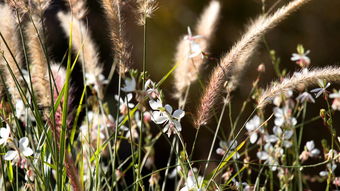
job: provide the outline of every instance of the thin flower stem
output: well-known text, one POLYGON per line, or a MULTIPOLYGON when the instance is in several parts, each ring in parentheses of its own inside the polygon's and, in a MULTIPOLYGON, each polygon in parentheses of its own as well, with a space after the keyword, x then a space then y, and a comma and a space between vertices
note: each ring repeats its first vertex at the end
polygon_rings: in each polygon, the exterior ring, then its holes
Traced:
MULTIPOLYGON (((212 152, 214 148, 217 136, 218 133, 221 126, 221 124, 224 114, 226 107, 228 103, 227 101, 224 101, 224 103, 219 119, 218 124, 216 128, 213 140, 211 144, 210 150, 208 156, 207 160, 208 162, 211 158, 212 152)), ((203 173, 203 175, 205 175, 207 167, 208 169, 208 163, 206 163, 203 173)), ((203 184, 203 183, 202 181, 201 188, 203 184)))
POLYGON ((165 171, 164 180, 163 182, 161 191, 165 191, 166 181, 167 183, 168 174, 171 162, 171 160, 174 149, 176 141, 176 138, 173 138, 173 139, 170 150, 169 159, 168 157, 167 167, 165 171))
MULTIPOLYGON (((117 152, 117 141, 119 126, 119 116, 120 110, 119 112, 120 105, 120 101, 117 102, 116 119, 114 135, 114 142, 113 140, 114 145, 113 162, 113 169, 116 169, 116 157, 118 153, 117 152)), ((121 84, 122 78, 121 73, 119 73, 118 84, 118 98, 120 98, 121 94, 121 84)), ((114 179, 116 182, 117 185, 117 179, 116 175, 114 179)), ((107 140, 110 141, 110 139, 107 140)))

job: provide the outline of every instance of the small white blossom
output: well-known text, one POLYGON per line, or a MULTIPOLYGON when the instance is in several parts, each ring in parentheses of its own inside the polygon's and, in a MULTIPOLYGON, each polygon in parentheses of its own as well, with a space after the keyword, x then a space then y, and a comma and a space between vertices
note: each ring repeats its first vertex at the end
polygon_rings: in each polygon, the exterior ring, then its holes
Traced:
POLYGON ((291 59, 291 61, 295 61, 296 63, 302 67, 306 67, 310 65, 310 61, 311 62, 309 57, 307 56, 310 52, 308 49, 305 53, 299 52, 301 53, 293 53, 291 59))
POLYGON ((259 116, 255 115, 252 119, 247 122, 245 127, 246 127, 247 130, 250 137, 250 143, 254 144, 257 141, 258 137, 258 131, 261 124, 261 120, 259 116))
POLYGON ((159 93, 155 83, 149 79, 145 82, 144 88, 148 95, 151 99, 157 99, 155 98, 159 97, 159 93))
POLYGON ((11 132, 10 128, 6 123, 6 128, 1 128, 0 131, 0 137, 1 135, 0 141, 0 145, 6 145, 10 138, 11 132))
POLYGON ((318 156, 320 153, 320 149, 319 151, 316 147, 315 149, 315 146, 313 139, 312 141, 308 141, 306 144, 306 147, 309 152, 310 152, 312 157, 318 156))
POLYGON ((332 109, 335 110, 339 110, 340 112, 340 89, 338 92, 330 94, 329 97, 329 98, 334 99, 332 105, 332 109))
POLYGON ((166 104, 163 108, 161 100, 153 101, 155 100, 150 100, 149 102, 150 106, 153 110, 157 110, 152 112, 152 120, 157 124, 166 124, 163 130, 164 133, 167 132, 169 138, 175 131, 175 130, 179 131, 183 130, 180 123, 180 119, 184 117, 185 113, 182 109, 178 109, 173 112, 173 108, 170 105, 166 104))
POLYGON ((126 115, 128 111, 128 108, 133 109, 135 105, 132 103, 129 102, 131 101, 133 97, 132 93, 130 93, 128 94, 124 97, 124 99, 118 97, 118 95, 115 95, 115 99, 120 102, 119 106, 120 112, 124 115, 126 115))
POLYGON ((274 114, 275 118, 274 122, 276 126, 280 127, 284 125, 285 124, 293 126, 297 124, 297 122, 296 118, 292 117, 291 116, 291 109, 290 109, 287 107, 280 108, 276 107, 275 109, 274 107, 274 114))
POLYGON ((333 162, 329 163, 325 166, 327 166, 327 171, 322 171, 318 174, 321 176, 327 176, 330 172, 334 173, 334 172, 337 167, 338 166, 334 163, 336 162, 333 162))
POLYGON ((313 140, 309 141, 308 141, 305 146, 305 149, 301 154, 299 158, 303 161, 307 160, 310 157, 316 157, 320 154, 320 150, 316 148, 315 149, 315 144, 313 140))
POLYGON ((125 81, 125 86, 122 88, 121 89, 122 91, 127 92, 134 92, 136 89, 136 82, 135 78, 131 77, 133 78, 126 78, 125 81))
POLYGON ((272 135, 265 135, 264 140, 268 143, 275 143, 279 141, 281 141, 281 142, 285 148, 290 148, 292 146, 292 142, 288 139, 292 139, 291 138, 293 134, 293 131, 291 130, 287 130, 283 131, 280 127, 274 126, 273 129, 274 134, 272 135))
POLYGON ((203 37, 198 35, 196 36, 192 36, 192 33, 190 27, 187 28, 188 32, 188 35, 183 38, 186 40, 188 40, 190 48, 189 58, 192 58, 197 56, 201 54, 202 52, 201 46, 194 40, 199 39, 203 37))
POLYGON ((321 88, 316 88, 310 91, 313 93, 314 93, 316 98, 317 98, 322 94, 326 93, 327 91, 326 89, 332 84, 328 83, 326 84, 322 79, 321 81, 319 78, 318 83, 320 87, 321 88))
POLYGON ((240 183, 242 182, 238 182, 234 177, 232 180, 233 184, 234 182, 234 186, 237 190, 252 191, 253 189, 252 187, 247 184, 249 183, 244 182, 240 183))
POLYGON ((283 154, 283 149, 279 147, 273 147, 270 143, 266 143, 264 147, 264 151, 261 151, 257 152, 257 156, 260 160, 264 160, 265 161, 264 164, 268 164, 269 165, 271 170, 274 171, 276 171, 279 164, 278 158, 279 159, 283 154))
POLYGON ((301 94, 295 99, 298 101, 302 103, 305 102, 310 102, 315 103, 315 101, 313 97, 307 92, 305 92, 301 94))
POLYGON ((11 150, 6 153, 4 157, 4 160, 12 161, 12 162, 17 164, 21 166, 21 168, 24 168, 26 164, 26 158, 24 158, 30 156, 33 154, 33 150, 29 147, 29 141, 27 137, 24 137, 19 140, 19 147, 14 150, 11 150))

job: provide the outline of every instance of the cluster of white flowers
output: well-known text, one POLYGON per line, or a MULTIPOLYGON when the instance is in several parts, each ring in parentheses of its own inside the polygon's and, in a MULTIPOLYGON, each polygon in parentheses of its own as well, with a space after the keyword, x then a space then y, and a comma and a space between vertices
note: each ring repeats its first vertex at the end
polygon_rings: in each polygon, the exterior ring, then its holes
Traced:
POLYGON ((163 131, 165 133, 167 132, 169 138, 172 134, 173 134, 181 131, 182 129, 180 121, 180 119, 184 117, 185 113, 183 110, 179 109, 173 111, 173 109, 170 105, 166 104, 164 107, 162 102, 160 99, 154 100, 150 99, 149 102, 150 107, 153 109, 152 116, 152 120, 157 124, 165 124, 165 128, 164 126, 163 131))
POLYGON ((0 145, 6 147, 10 148, 3 157, 4 160, 10 161, 13 163, 12 164, 16 165, 21 168, 26 170, 26 180, 34 181, 35 175, 31 168, 31 166, 27 158, 27 157, 32 156, 34 152, 33 151, 29 146, 29 139, 26 137, 21 137, 19 141, 14 137, 12 135, 9 125, 6 125, 6 128, 0 128, 0 145))
MULTIPOLYGON (((260 144, 264 144, 263 149, 257 152, 257 157, 270 167, 271 171, 276 171, 280 162, 280 158, 284 155, 284 150, 292 147, 292 138, 294 133, 293 128, 297 123, 296 119, 293 115, 292 110, 293 102, 290 97, 293 95, 292 91, 289 91, 283 95, 278 96, 274 98, 273 102, 277 107, 274 108, 273 113, 275 118, 274 121, 273 134, 269 133, 260 127, 261 123, 261 120, 257 115, 246 124, 246 127, 250 136, 250 141, 252 144, 255 143, 258 137, 258 133, 263 138, 260 144)), ((303 96, 307 96, 306 94, 303 96)))

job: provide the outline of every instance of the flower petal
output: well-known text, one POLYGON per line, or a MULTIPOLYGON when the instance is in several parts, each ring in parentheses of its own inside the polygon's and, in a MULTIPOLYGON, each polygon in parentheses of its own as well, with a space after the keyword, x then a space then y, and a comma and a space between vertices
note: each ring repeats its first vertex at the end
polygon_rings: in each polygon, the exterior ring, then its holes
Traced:
POLYGON ((172 107, 168 104, 167 103, 164 107, 167 112, 171 115, 173 111, 172 107))
POLYGON ((160 110, 158 109, 163 107, 162 104, 160 100, 154 101, 156 100, 150 100, 149 103, 150 107, 154 110, 160 110))
POLYGON ((257 133, 252 133, 250 136, 250 143, 254 144, 257 140, 258 136, 257 133))
POLYGON ((28 146, 29 142, 28 138, 26 137, 24 137, 20 139, 19 142, 19 147, 20 147, 24 148, 28 146))
POLYGON ((306 147, 308 151, 312 151, 314 149, 315 145, 314 141, 312 139, 310 142, 309 140, 306 144, 306 147))
POLYGON ((163 115, 162 114, 162 113, 158 111, 154 111, 152 114, 152 120, 157 124, 161 124, 169 120, 168 117, 167 117, 163 115))
POLYGON ((9 151, 5 154, 4 159, 5 160, 12 160, 18 156, 18 152, 16 151, 11 151, 13 150, 9 151))
POLYGON ((178 109, 174 111, 173 116, 174 117, 177 119, 180 119, 184 117, 185 113, 183 110, 179 109, 178 109))
POLYGON ((22 151, 22 153, 23 155, 27 157, 27 156, 31 156, 33 154, 33 150, 31 148, 27 147, 22 151))

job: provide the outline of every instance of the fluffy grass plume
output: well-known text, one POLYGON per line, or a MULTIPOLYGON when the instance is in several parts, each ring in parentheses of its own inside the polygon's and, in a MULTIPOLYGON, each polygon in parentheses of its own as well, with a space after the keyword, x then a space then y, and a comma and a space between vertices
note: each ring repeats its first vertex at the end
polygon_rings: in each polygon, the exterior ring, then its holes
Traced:
POLYGON ((131 49, 129 44, 125 38, 124 34, 124 22, 121 13, 122 5, 121 7, 122 2, 119 0, 113 0, 115 1, 107 0, 102 0, 102 5, 104 9, 106 15, 110 30, 110 35, 113 46, 113 50, 115 54, 115 62, 117 62, 119 66, 119 71, 122 75, 123 74, 129 69, 131 62, 131 53, 130 51, 131 49))
POLYGON ((65 0, 68 4, 69 2, 69 6, 73 16, 77 18, 77 19, 81 19, 82 18, 86 15, 87 11, 86 5, 86 1, 82 0, 65 0))
POLYGON ((296 89, 302 85, 306 88, 310 86, 316 85, 318 84, 318 80, 325 80, 329 82, 336 82, 340 81, 340 67, 331 66, 329 67, 321 68, 317 68, 312 70, 305 73, 299 73, 298 75, 294 75, 291 77, 286 78, 279 82, 274 83, 263 92, 258 101, 258 108, 262 108, 266 106, 274 97, 279 95, 282 93, 286 93, 287 91, 296 89))
POLYGON ((206 124, 212 115, 212 110, 220 100, 220 95, 224 90, 223 86, 226 80, 226 76, 225 75, 231 72, 232 74, 231 80, 228 85, 228 91, 232 91, 236 86, 238 82, 240 76, 248 64, 248 59, 252 56, 255 51, 257 46, 263 35, 278 24, 293 12, 306 3, 311 0, 294 0, 287 5, 279 9, 275 13, 268 15, 263 15, 259 17, 248 28, 246 33, 242 36, 241 40, 237 42, 220 62, 219 66, 215 68, 209 82, 201 101, 198 111, 197 118, 195 122, 196 126, 200 126, 206 124))
POLYGON ((147 18, 151 18, 153 14, 157 9, 158 8, 158 4, 156 0, 136 0, 138 8, 137 10, 139 15, 138 19, 138 23, 141 25, 145 25, 146 24, 145 22, 147 18))
POLYGON ((70 37, 72 31, 72 46, 74 50, 78 53, 79 51, 79 59, 82 63, 85 74, 89 81, 89 78, 94 79, 94 85, 97 91, 99 98, 103 98, 104 97, 103 93, 103 89, 102 85, 100 81, 100 76, 102 76, 102 72, 103 68, 99 61, 98 51, 96 46, 90 35, 89 31, 85 24, 80 20, 76 18, 73 18, 71 13, 67 13, 59 12, 58 16, 61 22, 61 24, 66 34, 70 37))
POLYGON ((189 39, 193 37, 186 36, 182 38, 182 40, 178 43, 177 48, 175 59, 175 63, 178 64, 174 74, 175 78, 176 97, 180 97, 184 93, 186 88, 194 81, 196 80, 200 69, 203 63, 203 59, 200 55, 190 58, 191 47, 191 43, 197 43, 200 47, 202 51, 206 51, 208 47, 211 40, 212 35, 215 31, 215 27, 217 23, 220 10, 220 3, 217 1, 211 1, 210 5, 205 9, 200 18, 195 28, 195 32, 197 35, 197 39, 189 39))
POLYGON ((1 35, 0 42, 0 47, 1 51, 3 51, 0 59, 1 67, 5 81, 6 85, 11 96, 13 100, 17 100, 22 99, 16 85, 15 81, 16 79, 21 87, 22 78, 20 72, 22 65, 22 53, 19 47, 21 46, 19 38, 18 30, 17 21, 15 14, 7 4, 2 4, 0 7, 0 31, 1 35), (12 76, 10 70, 12 70, 14 76, 12 76))
POLYGON ((32 16, 32 21, 28 22, 26 29, 27 41, 27 45, 31 48, 27 50, 29 55, 31 66, 31 70, 34 71, 34 75, 32 75, 32 85, 39 104, 45 107, 50 106, 51 102, 49 83, 48 76, 48 71, 47 60, 40 40, 42 36, 43 27, 40 18, 36 16, 32 16))

